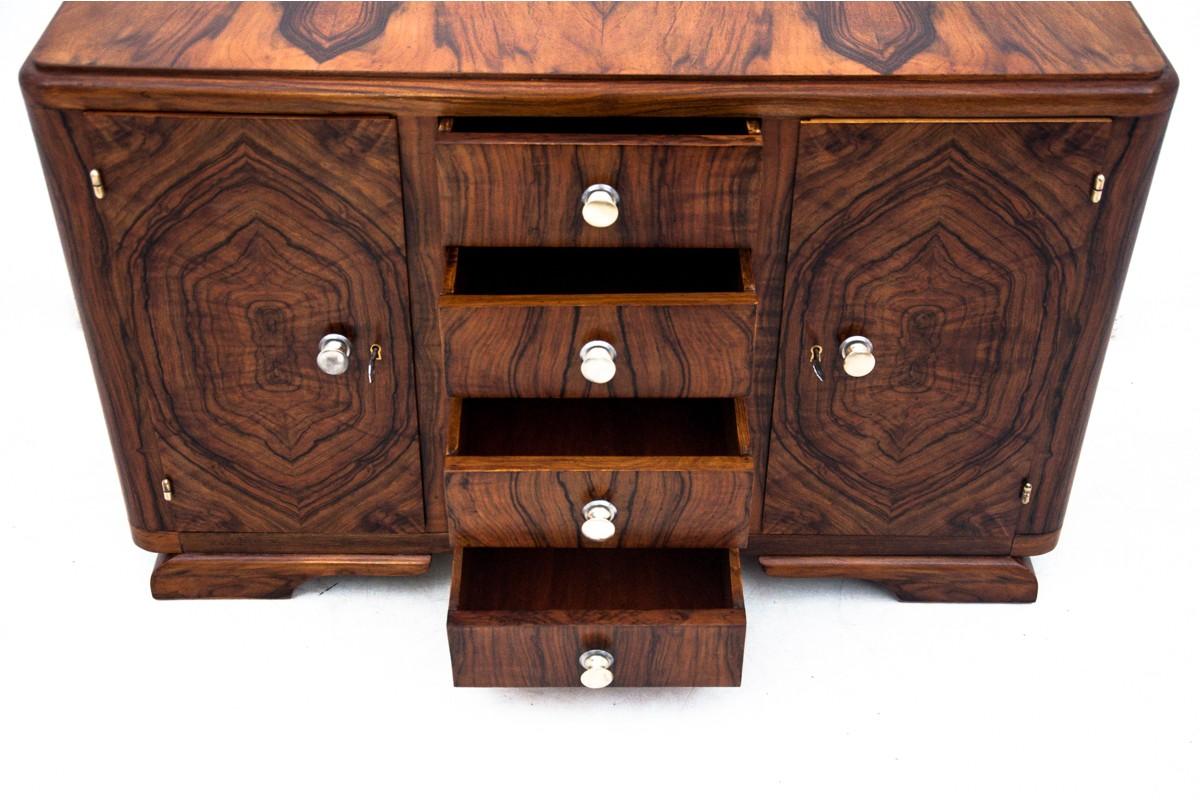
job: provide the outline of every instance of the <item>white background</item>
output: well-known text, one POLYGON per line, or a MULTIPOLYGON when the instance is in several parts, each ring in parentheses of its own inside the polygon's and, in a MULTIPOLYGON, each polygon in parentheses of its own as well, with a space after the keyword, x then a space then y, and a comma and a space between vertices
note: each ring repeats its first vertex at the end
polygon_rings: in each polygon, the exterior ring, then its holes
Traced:
POLYGON ((0 269, 0 341, 4 349, 0 426, 0 794, 6 797, 333 797, 465 793, 627 798, 658 792, 757 796, 1200 797, 1200 618, 1200 536, 1197 403, 1200 198, 1200 3, 1140 2, 1138 7, 1180 73, 1182 86, 1134 255, 1059 549, 1035 560, 1042 592, 1036 605, 901 605, 876 586, 853 582, 768 580, 747 560, 745 585, 749 625, 743 688, 722 690, 454 690, 444 632, 449 559, 421 578, 332 580, 308 584, 293 601, 152 602, 147 579, 155 557, 132 545, 100 408, 44 183, 17 87, 17 69, 53 12, 51 4, 15 4, 0 11, 3 172, 0 183, 6 262, 0 269))

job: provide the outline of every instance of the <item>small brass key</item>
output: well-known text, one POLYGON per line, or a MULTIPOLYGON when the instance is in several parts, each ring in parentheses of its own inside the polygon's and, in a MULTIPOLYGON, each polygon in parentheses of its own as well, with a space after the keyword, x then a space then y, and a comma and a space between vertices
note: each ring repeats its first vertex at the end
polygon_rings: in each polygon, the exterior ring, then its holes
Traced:
POLYGON ((382 361, 382 349, 380 344, 372 344, 369 349, 370 351, 370 357, 368 363, 368 382, 373 384, 376 363, 382 361))
POLYGON ((823 383, 826 380, 821 362, 823 351, 822 345, 813 345, 810 350, 810 361, 813 372, 819 381, 823 383))

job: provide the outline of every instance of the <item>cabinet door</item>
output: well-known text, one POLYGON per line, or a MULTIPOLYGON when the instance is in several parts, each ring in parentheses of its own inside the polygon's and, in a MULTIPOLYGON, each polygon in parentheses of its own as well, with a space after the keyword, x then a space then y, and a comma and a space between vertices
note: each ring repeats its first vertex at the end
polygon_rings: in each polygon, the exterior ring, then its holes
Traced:
POLYGON ((111 285, 118 307, 103 312, 120 316, 131 381, 141 409, 142 442, 132 443, 171 485, 171 498, 162 500, 161 517, 171 530, 351 533, 422 530, 423 506, 411 361, 397 135, 394 120, 379 118, 271 118, 88 114, 87 140, 106 189, 96 205, 105 224, 111 285), (331 332, 350 339, 350 367, 340 376, 322 373, 316 362, 319 340, 331 332), (373 381, 368 383, 367 366, 372 344, 381 346, 373 381))
MULTIPOLYGON (((1045 455, 1064 371, 1070 368, 1079 305, 1086 303, 1087 241, 1098 214, 1089 192, 1104 157, 1110 126, 1105 120, 1014 122, 818 122, 802 126, 764 519, 765 532, 957 541, 965 551, 1006 551, 1020 519, 1023 485, 1045 455), (866 336, 873 345, 876 367, 864 377, 851 377, 844 369, 838 345, 850 336, 866 336), (813 345, 820 345, 825 380, 820 382, 810 363, 813 345)), ((920 550, 912 541, 895 552, 920 550)))

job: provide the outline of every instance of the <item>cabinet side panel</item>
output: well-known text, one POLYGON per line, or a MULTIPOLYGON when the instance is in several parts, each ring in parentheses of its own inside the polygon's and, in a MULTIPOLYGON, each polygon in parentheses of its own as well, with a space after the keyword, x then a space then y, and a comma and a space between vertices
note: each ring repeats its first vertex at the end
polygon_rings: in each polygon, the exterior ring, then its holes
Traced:
POLYGON ((1116 120, 1105 167, 1106 181, 1098 218, 1088 243, 1088 275, 1075 322, 1076 335, 1061 355, 1062 372, 1053 417, 1055 424, 1047 457, 1042 464, 1040 475, 1033 479, 1034 489, 1031 501, 1018 524, 1018 534, 1042 534, 1056 532, 1062 527, 1069 495, 1099 377, 1145 204, 1169 117, 1169 112, 1153 116, 1116 120))
POLYGON ((447 531, 443 481, 443 465, 446 448, 447 401, 442 340, 438 323, 437 300, 442 285, 446 256, 442 241, 433 146, 433 135, 437 123, 435 118, 399 118, 403 183, 405 238, 409 269, 409 286, 417 400, 421 425, 420 439, 427 529, 432 532, 447 531))
POLYGON ((81 150, 83 137, 75 135, 83 121, 79 112, 58 112, 30 104, 28 109, 51 199, 107 424, 131 526, 148 530, 160 530, 164 527, 154 490, 158 479, 152 472, 149 458, 154 444, 138 414, 140 386, 133 373, 133 366, 127 356, 130 335, 113 311, 117 306, 110 284, 105 278, 107 241, 88 180, 88 156, 81 150))

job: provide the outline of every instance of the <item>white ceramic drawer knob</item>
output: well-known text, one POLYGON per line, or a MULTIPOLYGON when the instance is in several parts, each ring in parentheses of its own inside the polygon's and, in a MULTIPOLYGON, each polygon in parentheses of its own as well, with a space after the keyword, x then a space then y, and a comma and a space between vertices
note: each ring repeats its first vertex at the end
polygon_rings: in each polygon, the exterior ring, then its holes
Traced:
POLYGON ((871 341, 866 336, 853 336, 846 339, 840 344, 839 349, 845 373, 852 377, 863 377, 871 373, 875 367, 876 362, 871 341))
POLYGON ((349 339, 343 335, 335 334, 327 334, 320 340, 317 364, 320 370, 329 375, 339 375, 345 373, 349 366, 351 349, 349 339))
POLYGON ((608 383, 615 376, 616 368, 615 362, 616 354, 615 348, 607 342, 599 340, 589 342, 583 346, 580 352, 582 363, 580 368, 584 378, 590 382, 600 384, 608 383))
POLYGON ((583 219, 588 225, 599 228, 604 228, 612 225, 618 220, 620 198, 616 190, 611 186, 604 184, 595 184, 588 187, 581 196, 582 212, 583 219))
POLYGON ((579 661, 584 670, 580 678, 582 685, 588 688, 595 689, 605 688, 611 684, 614 677, 611 668, 614 662, 614 656, 606 650, 589 650, 581 654, 579 661))
POLYGON ((583 506, 582 512, 584 519, 580 529, 583 536, 591 541, 602 541, 612 538, 615 534, 615 526, 613 521, 618 510, 611 502, 604 500, 593 500, 583 506))

